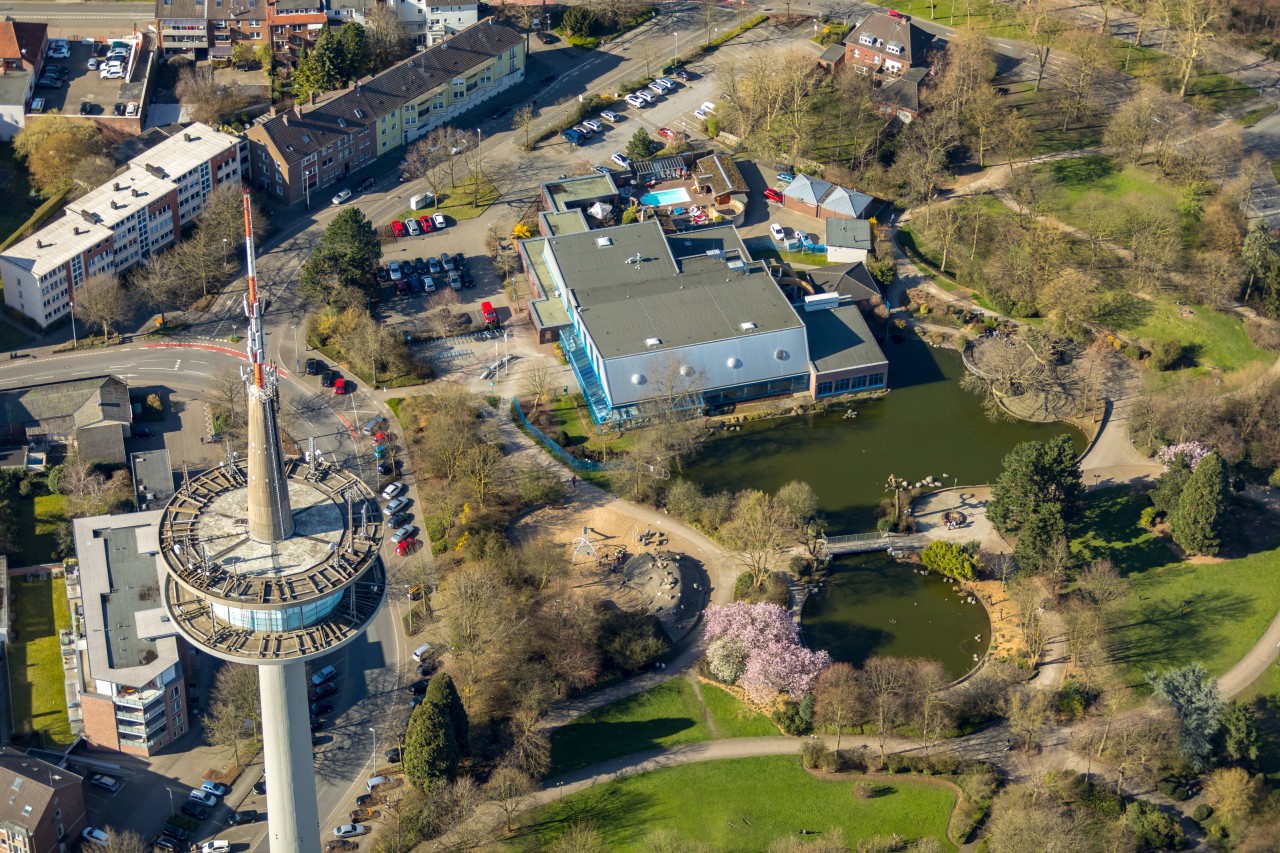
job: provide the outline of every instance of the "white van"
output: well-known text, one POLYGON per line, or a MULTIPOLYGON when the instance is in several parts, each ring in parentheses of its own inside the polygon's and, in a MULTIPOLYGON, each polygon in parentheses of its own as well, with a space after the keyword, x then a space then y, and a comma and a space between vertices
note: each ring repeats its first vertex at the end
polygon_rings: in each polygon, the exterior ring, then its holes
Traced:
POLYGON ((434 202, 434 194, 430 192, 412 196, 410 200, 410 205, 411 209, 418 210, 423 209, 434 202))
POLYGON ((368 779, 366 783, 368 791, 371 793, 378 787, 387 781, 386 777, 379 775, 368 779))
POLYGON ((418 648, 413 653, 414 661, 421 662, 431 649, 431 645, 429 644, 424 644, 418 648))
POLYGON ((203 843, 200 848, 200 853, 225 853, 231 849, 231 845, 229 841, 225 839, 215 839, 203 843))

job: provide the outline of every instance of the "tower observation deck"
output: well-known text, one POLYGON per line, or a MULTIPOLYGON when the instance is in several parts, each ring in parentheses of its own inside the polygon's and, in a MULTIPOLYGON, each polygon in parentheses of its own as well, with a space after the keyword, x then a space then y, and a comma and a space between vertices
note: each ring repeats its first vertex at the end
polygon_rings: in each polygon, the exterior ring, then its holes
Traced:
POLYGON ((177 630, 198 648, 226 661, 259 666, 270 845, 272 853, 320 850, 321 844, 310 734, 306 661, 334 651, 359 636, 375 617, 385 598, 385 577, 379 554, 384 531, 382 516, 371 489, 358 478, 314 458, 309 462, 285 457, 278 430, 276 369, 267 361, 258 296, 248 189, 244 199, 249 288, 244 301, 247 323, 247 448, 243 460, 231 455, 221 464, 187 480, 166 506, 160 525, 161 552, 168 571, 163 590, 164 606, 177 630))

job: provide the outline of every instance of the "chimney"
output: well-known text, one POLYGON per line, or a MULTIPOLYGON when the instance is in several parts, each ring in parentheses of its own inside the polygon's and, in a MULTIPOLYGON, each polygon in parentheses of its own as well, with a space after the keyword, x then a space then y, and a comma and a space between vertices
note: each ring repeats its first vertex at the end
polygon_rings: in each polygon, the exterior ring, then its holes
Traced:
MULTIPOLYGON (((303 105, 299 104, 295 106, 295 110, 298 117, 301 118, 302 114, 302 106, 303 105)), ((312 95, 312 103, 314 103, 314 92, 312 95)))
MULTIPOLYGON (((316 102, 316 93, 314 90, 309 93, 309 105, 314 106, 316 102)), ((300 108, 299 109, 299 115, 301 115, 300 108)))
POLYGON ((289 116, 291 111, 285 111, 281 116, 283 124, 287 126, 289 122, 289 116))
POLYGON ((114 182, 113 185, 113 190, 118 192, 121 188, 121 186, 119 182, 114 182))
POLYGON ((190 133, 184 131, 183 136, 185 142, 191 142, 193 138, 190 133))
POLYGON ((140 196, 141 195, 137 188, 131 188, 131 192, 132 196, 136 198, 140 196))
POLYGON ((119 206, 115 200, 114 199, 110 201, 110 206, 112 210, 118 209, 119 206))

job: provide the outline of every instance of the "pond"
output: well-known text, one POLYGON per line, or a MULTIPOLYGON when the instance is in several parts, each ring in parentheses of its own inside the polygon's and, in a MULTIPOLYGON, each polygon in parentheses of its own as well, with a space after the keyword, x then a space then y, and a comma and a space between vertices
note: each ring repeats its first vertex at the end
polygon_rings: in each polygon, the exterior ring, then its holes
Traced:
POLYGON ((840 557, 832 563, 834 572, 824 586, 806 601, 801 622, 806 644, 811 648, 828 650, 834 659, 858 666, 872 656, 923 657, 940 661, 952 679, 961 678, 985 654, 990 641, 990 622, 980 601, 971 604, 940 576, 930 573, 923 576, 913 566, 896 563, 884 553, 840 557))
POLYGON ((771 492, 792 479, 804 480, 815 490, 832 535, 873 530, 875 504, 887 495, 883 487, 890 474, 916 482, 931 475, 946 484, 977 485, 995 481, 1004 456, 1019 442, 1050 439, 1065 433, 1073 435, 1079 452, 1085 448, 1083 434, 1069 425, 1016 422, 991 423, 983 413, 980 399, 958 385, 964 370, 959 353, 948 349, 934 349, 913 335, 883 345, 890 362, 890 393, 878 400, 857 403, 857 418, 845 418, 843 405, 824 414, 752 421, 737 431, 710 440, 686 467, 685 475, 708 491, 756 488, 771 492))

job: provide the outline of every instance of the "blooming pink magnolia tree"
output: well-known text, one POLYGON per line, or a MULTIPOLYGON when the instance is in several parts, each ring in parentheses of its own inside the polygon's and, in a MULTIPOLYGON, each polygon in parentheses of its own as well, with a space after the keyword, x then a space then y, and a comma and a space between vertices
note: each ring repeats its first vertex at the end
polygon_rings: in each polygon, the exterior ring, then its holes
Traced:
POLYGON ((1194 471, 1199 463, 1212 449, 1195 440, 1162 447, 1156 454, 1159 459, 1166 464, 1171 464, 1177 457, 1182 457, 1189 467, 1194 471))
POLYGON ((798 627, 784 608, 770 603, 749 604, 738 602, 728 606, 710 606, 705 613, 705 635, 708 642, 707 661, 712 674, 728 683, 736 683, 743 687, 753 701, 764 704, 782 692, 798 698, 810 692, 820 672, 833 663, 826 651, 814 652, 801 645, 798 627))

